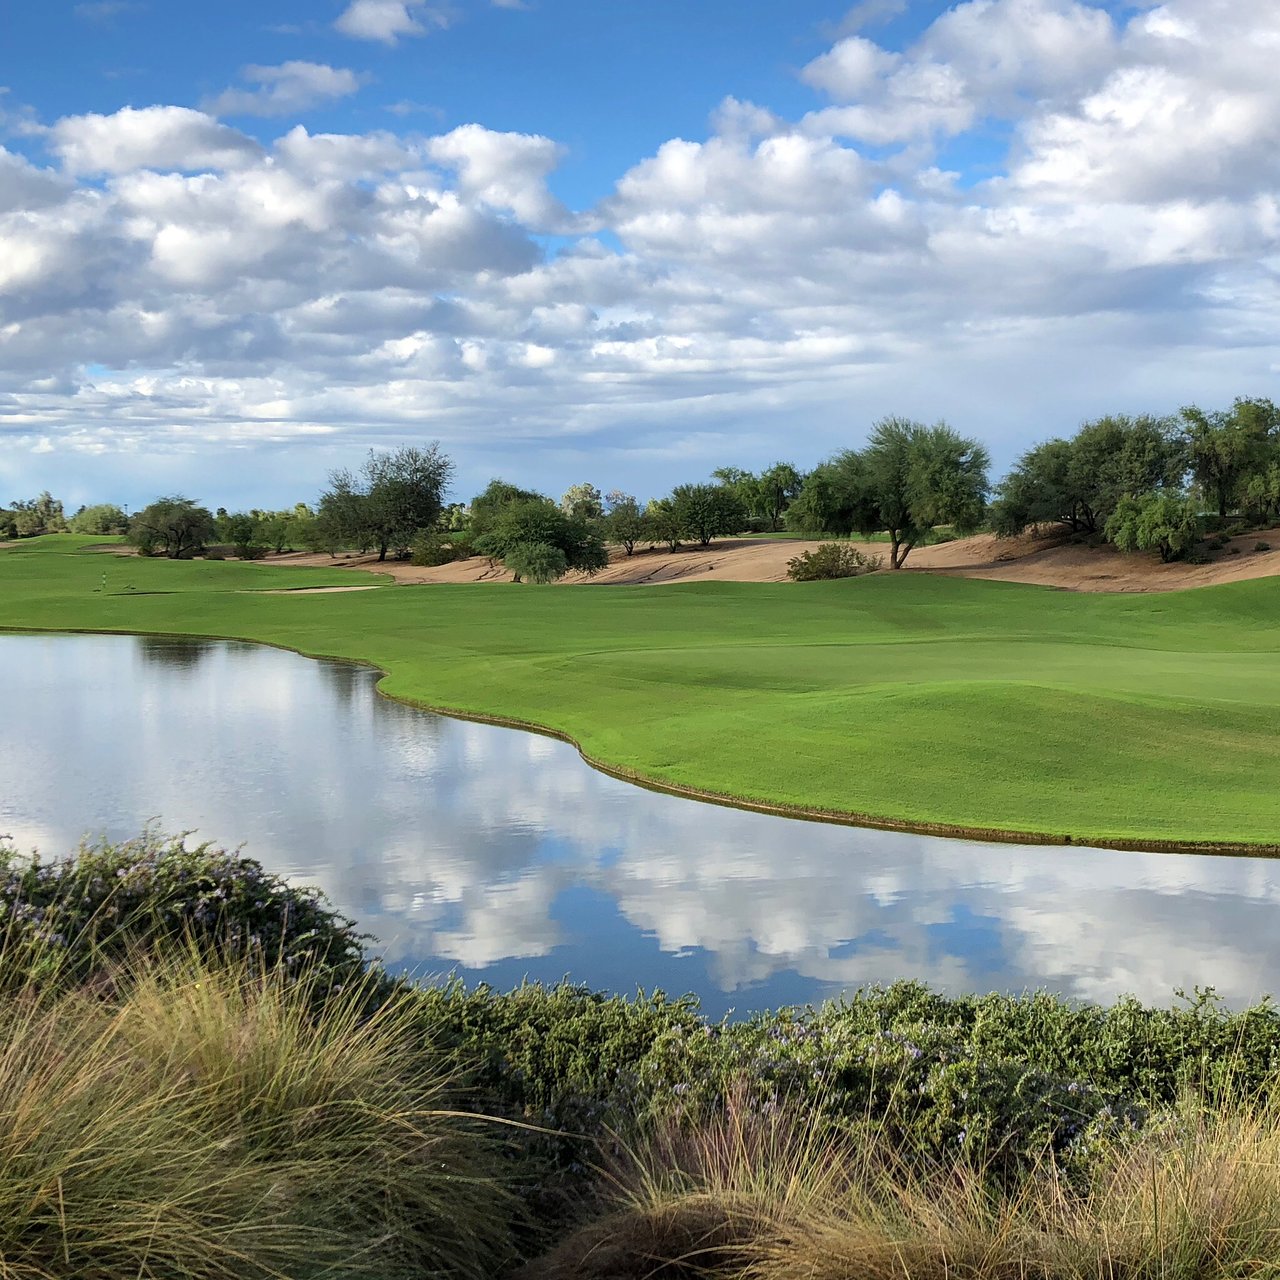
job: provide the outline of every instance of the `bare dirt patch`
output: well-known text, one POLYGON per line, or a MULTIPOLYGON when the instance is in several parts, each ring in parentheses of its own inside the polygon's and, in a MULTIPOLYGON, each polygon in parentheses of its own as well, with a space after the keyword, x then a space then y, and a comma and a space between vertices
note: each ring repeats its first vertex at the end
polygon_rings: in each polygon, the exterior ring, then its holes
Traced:
MULTIPOLYGON (((1280 575, 1280 532, 1280 528, 1237 536, 1207 564, 1162 564, 1154 553, 1123 554, 1113 547, 1076 544, 1059 532, 1005 539, 985 534, 912 551, 904 573, 928 572, 1026 583, 1086 592, 1160 592, 1280 575), (1258 542, 1268 542, 1273 550, 1254 551, 1258 542)), ((772 540, 726 539, 705 547, 685 547, 673 553, 663 549, 639 550, 631 557, 614 550, 609 567, 595 575, 569 574, 565 583, 650 585, 699 581, 785 582, 788 560, 819 545, 819 540, 772 540)), ((352 568, 383 573, 402 584, 511 582, 511 574, 480 556, 438 567, 422 567, 400 562, 378 562, 375 555, 332 558, 323 554, 291 553, 267 558, 272 564, 352 568)), ((866 554, 889 558, 885 543, 852 543, 866 554)))

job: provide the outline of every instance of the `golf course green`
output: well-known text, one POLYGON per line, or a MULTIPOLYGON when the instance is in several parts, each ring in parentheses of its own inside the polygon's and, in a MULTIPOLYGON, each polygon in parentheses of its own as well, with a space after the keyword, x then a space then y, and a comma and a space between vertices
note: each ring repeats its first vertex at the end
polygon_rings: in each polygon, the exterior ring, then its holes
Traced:
POLYGON ((0 548, 0 627, 16 630, 107 631, 239 638, 378 665, 385 694, 435 708, 542 727, 571 738, 592 762, 641 781, 759 805, 942 831, 1154 847, 1212 847, 1280 853, 1280 579, 1266 579, 1167 594, 1088 595, 1018 584, 907 574, 808 584, 707 583, 650 587, 423 586, 317 593, 297 589, 387 582, 339 568, 310 570, 249 563, 117 558, 92 539, 58 535, 0 548))

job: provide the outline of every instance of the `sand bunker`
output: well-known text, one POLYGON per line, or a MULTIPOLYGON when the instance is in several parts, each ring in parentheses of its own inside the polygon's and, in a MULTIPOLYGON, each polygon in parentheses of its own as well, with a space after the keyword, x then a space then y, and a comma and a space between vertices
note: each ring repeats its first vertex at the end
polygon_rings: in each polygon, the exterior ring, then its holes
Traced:
MULTIPOLYGON (((1280 575, 1280 532, 1280 528, 1240 536, 1214 554, 1211 564, 1161 564, 1153 553, 1124 554, 1109 546, 1095 547, 1074 544, 1059 532, 1002 539, 985 534, 913 551, 903 573, 932 573, 1029 583, 1079 591, 1104 592, 1158 592, 1280 575), (1269 543, 1273 550, 1254 551, 1259 542, 1269 543)), ((565 583, 650 585, 699 581, 784 582, 789 559, 820 544, 815 540, 724 539, 706 547, 686 547, 673 553, 663 549, 643 549, 630 556, 614 550, 609 567, 595 575, 569 574, 565 583)), ((356 568, 384 573, 402 584, 511 582, 511 574, 479 557, 431 568, 390 561, 379 563, 375 555, 338 557, 297 553, 269 557, 272 564, 356 568)), ((888 557, 888 548, 882 543, 854 543, 867 554, 888 557)))

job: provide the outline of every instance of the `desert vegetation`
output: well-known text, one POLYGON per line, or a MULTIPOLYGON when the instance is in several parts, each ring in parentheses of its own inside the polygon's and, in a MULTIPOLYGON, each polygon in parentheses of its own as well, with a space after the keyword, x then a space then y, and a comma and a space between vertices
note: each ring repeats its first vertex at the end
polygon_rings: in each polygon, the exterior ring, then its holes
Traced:
POLYGON ((889 569, 901 569, 916 547, 987 528, 1004 538, 1056 526, 1082 540, 1111 544, 1125 552, 1155 552, 1162 562, 1205 559, 1216 535, 1257 531, 1280 519, 1280 412, 1270 400, 1241 397, 1223 411, 1187 406, 1176 415, 1112 415, 1085 423, 1073 437, 1051 439, 1027 450, 993 489, 986 447, 941 422, 931 425, 891 416, 872 425, 865 446, 841 451, 806 472, 782 460, 757 473, 733 465, 715 469, 709 481, 685 482, 647 500, 585 482, 570 486, 559 500, 498 478, 467 503, 447 501, 454 465, 437 443, 370 452, 358 473, 336 470, 313 506, 304 501, 287 510, 214 511, 181 494, 160 498, 131 517, 111 503, 82 508, 67 520, 61 502, 47 493, 0 510, 0 538, 27 538, 63 532, 125 535, 144 555, 257 559, 271 552, 355 550, 431 568, 478 555, 508 570, 514 582, 553 583, 571 572, 592 575, 608 564, 608 546, 629 557, 640 548, 706 547, 725 536, 778 533, 829 540, 856 536, 885 542, 889 569))
POLYGON ((1160 1009, 1125 1000, 1111 1007, 1070 1004, 1048 995, 943 997, 914 984, 859 991, 829 1006, 708 1024, 691 1001, 647 992, 625 1000, 566 985, 500 992, 453 983, 422 987, 387 973, 367 952, 363 936, 314 892, 288 885, 245 856, 148 834, 123 844, 87 846, 65 859, 0 850, 0 1112, 4 1117, 0 1263, 14 1277, 89 1278, 534 1277, 696 1276, 724 1280, 804 1274, 850 1280, 869 1275, 1132 1276, 1205 1280, 1268 1273, 1280 1256, 1280 1121, 1270 1094, 1280 1062, 1280 1018, 1269 1002, 1233 1013, 1204 991, 1160 1009))

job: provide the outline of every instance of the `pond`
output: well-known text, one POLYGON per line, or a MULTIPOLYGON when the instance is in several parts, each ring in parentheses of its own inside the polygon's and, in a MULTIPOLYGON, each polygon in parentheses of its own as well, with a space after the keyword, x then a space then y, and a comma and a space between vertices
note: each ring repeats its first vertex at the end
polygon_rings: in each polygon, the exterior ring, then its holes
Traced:
POLYGON ((592 771, 567 744, 543 736, 449 719, 381 698, 373 671, 241 643, 176 641, 133 637, 0 635, 0 705, 6 746, 0 761, 0 830, 20 848, 62 855, 85 837, 128 838, 150 822, 243 850, 296 882, 315 884, 377 940, 392 967, 509 987, 524 979, 571 980, 628 994, 638 987, 697 993, 710 1016, 827 998, 864 984, 914 977, 946 992, 1045 989, 1102 1002, 1126 992, 1167 1004, 1176 989, 1210 985, 1236 1004, 1280 988, 1280 861, 965 842, 775 818, 651 792, 592 771))

